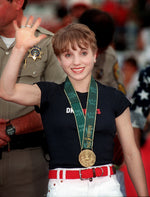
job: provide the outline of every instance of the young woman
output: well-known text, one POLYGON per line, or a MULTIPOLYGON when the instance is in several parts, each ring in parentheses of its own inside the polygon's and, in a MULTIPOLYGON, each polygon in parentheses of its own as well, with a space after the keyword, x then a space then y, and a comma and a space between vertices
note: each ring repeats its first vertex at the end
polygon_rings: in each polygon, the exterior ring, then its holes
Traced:
POLYGON ((42 35, 36 38, 33 34, 41 22, 38 18, 33 25, 33 16, 28 20, 24 17, 22 21, 22 28, 19 29, 15 21, 14 24, 16 31, 16 43, 9 60, 5 68, 0 81, 0 97, 4 99, 24 105, 35 105, 38 112, 40 112, 46 134, 50 157, 49 174, 48 197, 87 196, 95 197, 102 196, 122 196, 120 189, 120 185, 116 178, 115 169, 112 163, 113 153, 113 141, 116 131, 118 132, 129 174, 139 196, 148 196, 147 188, 144 170, 141 158, 140 153, 135 144, 133 131, 130 120, 129 106, 129 102, 121 92, 113 88, 105 86, 95 81, 91 75, 96 57, 97 47, 94 33, 86 26, 81 24, 71 24, 57 32, 53 39, 53 45, 54 51, 62 67, 68 76, 65 82, 59 85, 48 82, 42 82, 32 85, 22 84, 16 83, 20 65, 28 49, 39 42, 46 36, 42 35))

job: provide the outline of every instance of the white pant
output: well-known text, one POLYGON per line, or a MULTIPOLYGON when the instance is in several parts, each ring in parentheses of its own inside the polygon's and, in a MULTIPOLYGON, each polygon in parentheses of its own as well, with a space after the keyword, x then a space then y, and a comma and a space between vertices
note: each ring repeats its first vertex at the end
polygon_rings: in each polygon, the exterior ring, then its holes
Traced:
POLYGON ((48 185, 48 190, 47 197, 123 197, 123 195, 120 188, 120 185, 115 174, 110 176, 99 177, 93 178, 92 182, 87 179, 88 180, 72 179, 50 179, 48 185))

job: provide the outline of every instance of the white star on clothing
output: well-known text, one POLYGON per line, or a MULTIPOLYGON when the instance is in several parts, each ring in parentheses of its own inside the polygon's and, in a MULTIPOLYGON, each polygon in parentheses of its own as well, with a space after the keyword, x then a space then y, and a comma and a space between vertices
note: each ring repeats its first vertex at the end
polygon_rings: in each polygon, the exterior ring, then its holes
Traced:
POLYGON ((142 107, 138 107, 137 105, 135 112, 138 114, 143 114, 142 109, 142 107))
POLYGON ((138 128, 137 124, 137 121, 136 120, 132 120, 132 126, 136 128, 137 126, 138 128))
POLYGON ((150 77, 145 76, 143 80, 144 83, 146 84, 150 83, 150 77))
POLYGON ((150 77, 147 77, 148 82, 150 85, 150 77))
POLYGON ((145 100, 144 99, 148 100, 148 93, 143 90, 138 94, 141 98, 141 100, 145 100))

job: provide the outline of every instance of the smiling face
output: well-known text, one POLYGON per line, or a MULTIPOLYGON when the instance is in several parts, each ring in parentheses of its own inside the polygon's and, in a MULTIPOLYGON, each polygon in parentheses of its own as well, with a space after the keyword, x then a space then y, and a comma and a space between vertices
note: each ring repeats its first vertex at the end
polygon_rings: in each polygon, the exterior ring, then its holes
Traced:
POLYGON ((73 85, 80 84, 83 86, 89 82, 91 78, 91 75, 94 64, 96 58, 97 48, 97 43, 95 38, 95 34, 85 25, 76 23, 73 23, 64 28, 63 28, 56 33, 53 38, 52 42, 54 50, 55 53, 59 60, 62 67, 68 76, 73 85))
POLYGON ((91 49, 90 45, 86 46, 79 47, 77 43, 76 42, 73 48, 72 47, 70 42, 68 49, 59 56, 59 58, 58 58, 62 67, 68 76, 68 77, 70 80, 71 81, 76 81, 89 80, 91 77, 91 75, 94 64, 96 57, 96 53, 93 53, 92 49, 91 49))

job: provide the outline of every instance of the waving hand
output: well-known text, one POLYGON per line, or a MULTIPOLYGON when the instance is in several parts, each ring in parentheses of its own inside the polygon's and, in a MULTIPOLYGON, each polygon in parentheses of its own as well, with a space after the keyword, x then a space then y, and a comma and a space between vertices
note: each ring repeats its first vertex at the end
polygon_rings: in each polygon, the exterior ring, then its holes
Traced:
POLYGON ((19 28, 16 21, 14 21, 14 25, 16 32, 16 48, 22 48, 26 50, 27 50, 33 46, 34 45, 41 41, 42 39, 46 37, 46 35, 41 35, 37 37, 35 36, 35 32, 38 27, 39 26, 41 22, 41 18, 38 18, 33 24, 33 16, 30 16, 28 22, 27 19, 24 15, 21 22, 21 27, 19 28))

